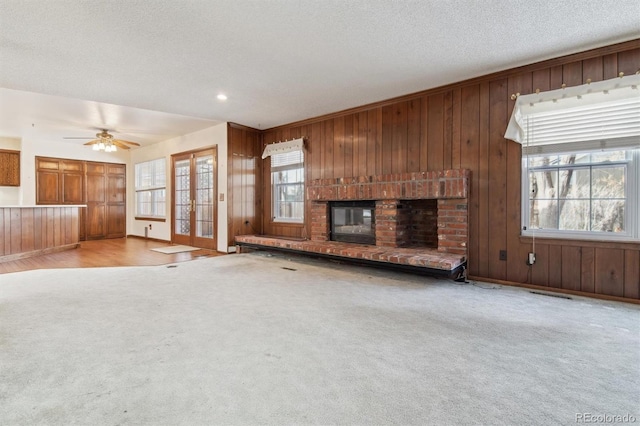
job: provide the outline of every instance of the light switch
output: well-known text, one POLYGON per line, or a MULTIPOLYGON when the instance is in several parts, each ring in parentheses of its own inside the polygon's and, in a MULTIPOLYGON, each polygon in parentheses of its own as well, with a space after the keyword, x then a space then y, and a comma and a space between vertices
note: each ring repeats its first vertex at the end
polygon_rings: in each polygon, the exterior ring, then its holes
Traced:
POLYGON ((224 201, 224 193, 220 193, 219 196, 219 201, 224 201))

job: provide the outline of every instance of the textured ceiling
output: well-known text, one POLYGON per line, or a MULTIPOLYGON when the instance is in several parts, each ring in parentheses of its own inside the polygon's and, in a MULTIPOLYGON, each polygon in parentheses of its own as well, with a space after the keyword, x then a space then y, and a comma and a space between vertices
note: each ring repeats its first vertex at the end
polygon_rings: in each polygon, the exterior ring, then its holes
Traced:
MULTIPOLYGON (((640 1, 566 0, 559 2, 544 0, 349 0, 110 0, 106 1, 52 0, 0 0, 0 87, 195 117, 217 121, 231 121, 263 129, 426 89, 549 58, 636 38, 640 35, 640 1), (215 99, 220 91, 229 97, 225 102, 215 99)), ((99 127, 105 124, 79 117, 44 117, 80 128, 99 127)), ((154 133, 152 122, 146 130, 154 133)))

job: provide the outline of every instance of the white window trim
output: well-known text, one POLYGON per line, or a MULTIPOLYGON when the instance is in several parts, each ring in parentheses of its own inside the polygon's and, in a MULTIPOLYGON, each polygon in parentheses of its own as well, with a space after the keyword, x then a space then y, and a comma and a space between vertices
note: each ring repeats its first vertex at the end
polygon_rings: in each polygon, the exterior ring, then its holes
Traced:
MULTIPOLYGON (((577 240, 611 241, 626 242, 640 242, 640 149, 633 149, 632 154, 632 160, 627 162, 625 191, 626 190, 625 232, 620 233, 591 231, 578 231, 545 229, 527 228, 530 221, 529 191, 531 187, 529 180, 528 155, 522 155, 522 173, 521 216, 522 220, 521 235, 525 237, 577 240)), ((586 151, 570 151, 568 152, 558 153, 558 155, 567 155, 586 151)))
POLYGON ((156 159, 139 162, 134 165, 135 201, 134 199, 135 207, 135 218, 160 219, 166 219, 166 215, 167 205, 166 201, 167 195, 166 189, 167 173, 167 169, 166 158, 161 157, 156 159), (153 163, 155 162, 163 162, 165 170, 165 186, 157 185, 146 187, 137 187, 138 181, 137 166, 146 163, 153 163), (151 192, 157 190, 165 190, 165 209, 164 214, 160 215, 159 214, 153 215, 142 214, 138 212, 138 194, 144 192, 151 192))
MULTIPOLYGON (((295 165, 285 166, 286 169, 296 169, 301 168, 303 179, 301 182, 303 189, 303 196, 302 201, 303 205, 302 212, 302 217, 298 218, 285 218, 276 216, 276 188, 279 186, 273 182, 274 171, 271 169, 271 195, 272 199, 271 204, 271 215, 273 223, 294 224, 303 224, 305 219, 304 216, 306 205, 306 200, 304 196, 306 184, 304 179, 305 167, 305 156, 301 146, 282 152, 270 152, 268 156, 272 156, 285 153, 287 152, 300 151, 302 156, 302 163, 295 163, 295 165), (302 167, 293 167, 298 164, 302 167)), ((282 167, 280 170, 284 170, 282 167)))

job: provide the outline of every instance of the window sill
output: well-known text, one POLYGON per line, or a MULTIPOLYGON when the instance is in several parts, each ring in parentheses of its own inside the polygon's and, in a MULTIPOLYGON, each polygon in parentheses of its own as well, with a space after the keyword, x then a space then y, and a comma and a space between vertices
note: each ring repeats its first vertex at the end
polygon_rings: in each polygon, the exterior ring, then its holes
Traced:
POLYGON ((296 227, 300 228, 304 227, 304 222, 302 221, 291 221, 273 220, 273 219, 269 222, 273 225, 281 226, 296 227))
POLYGON ((150 217, 137 216, 133 219, 138 220, 140 220, 158 222, 166 222, 166 218, 150 217))
MULTIPOLYGON (((636 250, 640 250, 640 241, 631 239, 605 240, 601 240, 585 238, 554 237, 544 236, 535 236, 535 243, 540 244, 555 245, 581 247, 612 248, 616 248, 636 250)), ((534 237, 530 235, 520 235, 520 242, 526 244, 532 244, 534 240, 534 237)))

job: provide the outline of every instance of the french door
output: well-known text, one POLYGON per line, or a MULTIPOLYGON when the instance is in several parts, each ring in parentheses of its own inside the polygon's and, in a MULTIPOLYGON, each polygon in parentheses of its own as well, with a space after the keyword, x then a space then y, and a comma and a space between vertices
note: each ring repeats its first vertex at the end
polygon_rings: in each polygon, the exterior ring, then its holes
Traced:
POLYGON ((172 155, 172 184, 173 190, 172 211, 172 243, 216 250, 217 233, 216 220, 217 215, 216 206, 216 183, 217 157, 215 147, 203 150, 183 153, 172 155))

